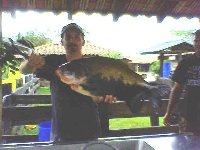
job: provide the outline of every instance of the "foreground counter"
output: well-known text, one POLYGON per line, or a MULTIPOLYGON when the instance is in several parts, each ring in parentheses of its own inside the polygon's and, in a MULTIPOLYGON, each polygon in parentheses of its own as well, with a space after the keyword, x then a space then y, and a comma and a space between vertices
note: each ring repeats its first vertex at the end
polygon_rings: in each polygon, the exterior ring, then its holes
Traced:
POLYGON ((97 141, 90 141, 86 143, 66 144, 55 144, 51 142, 42 142, 26 143, 4 144, 0 146, 0 149, 4 149, 6 150, 10 149, 23 150, 95 150, 147 150, 199 150, 200 148, 200 137, 195 136, 189 133, 185 134, 169 134, 140 136, 130 136, 118 137, 102 138, 97 141))

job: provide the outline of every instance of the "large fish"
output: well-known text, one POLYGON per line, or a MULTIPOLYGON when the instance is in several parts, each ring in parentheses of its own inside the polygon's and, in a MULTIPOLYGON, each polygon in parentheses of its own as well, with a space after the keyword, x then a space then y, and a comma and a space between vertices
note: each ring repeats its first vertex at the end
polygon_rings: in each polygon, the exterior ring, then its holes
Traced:
POLYGON ((128 102, 127 104, 131 110, 134 113, 139 111, 142 105, 143 98, 149 98, 152 102, 153 108, 158 109, 160 105, 160 99, 157 98, 155 93, 158 93, 159 88, 158 90, 157 86, 153 86, 144 80, 143 77, 133 71, 130 67, 127 62, 122 60, 105 57, 97 56, 85 58, 75 60, 67 63, 60 66, 56 71, 57 76, 59 77, 61 81, 67 84, 72 85, 72 89, 77 92, 91 97, 98 96, 113 95, 119 100, 128 102))

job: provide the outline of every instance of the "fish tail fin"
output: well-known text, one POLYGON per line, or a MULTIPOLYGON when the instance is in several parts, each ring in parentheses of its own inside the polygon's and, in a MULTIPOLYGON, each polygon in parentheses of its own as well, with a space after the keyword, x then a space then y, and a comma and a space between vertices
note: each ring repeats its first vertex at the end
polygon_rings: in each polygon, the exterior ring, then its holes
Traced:
POLYGON ((127 104, 132 113, 139 113, 142 107, 145 100, 146 100, 146 96, 145 92, 143 92, 136 95, 136 96, 128 101, 126 101, 127 104))
POLYGON ((147 89, 149 90, 144 90, 144 91, 138 94, 132 99, 126 102, 128 106, 132 112, 133 113, 138 113, 141 109, 143 105, 145 100, 149 100, 151 102, 152 106, 154 112, 158 114, 161 106, 162 106, 162 99, 164 98, 168 98, 171 88, 169 85, 163 84, 161 84, 157 85, 148 85, 147 89))
POLYGON ((158 84, 153 86, 152 87, 154 88, 151 88, 149 94, 148 99, 152 102, 152 106, 155 112, 156 111, 157 113, 158 109, 162 106, 162 99, 167 98, 169 98, 170 90, 171 92, 171 87, 169 85, 165 84, 158 84))

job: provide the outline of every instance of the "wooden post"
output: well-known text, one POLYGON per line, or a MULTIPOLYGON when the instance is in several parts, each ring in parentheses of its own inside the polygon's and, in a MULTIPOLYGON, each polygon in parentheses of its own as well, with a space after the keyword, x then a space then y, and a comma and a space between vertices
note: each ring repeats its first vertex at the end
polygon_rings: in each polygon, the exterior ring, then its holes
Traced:
MULTIPOLYGON (((2 91, 2 68, 1 70, 2 67, 0 63, 0 143, 3 143, 2 138, 2 96, 3 98, 2 91)), ((1 8, 2 4, 2 0, 0 0, 0 46, 2 42, 2 9, 1 8)))
POLYGON ((2 87, 2 96, 8 95, 12 93, 12 84, 10 83, 6 83, 8 84, 3 84, 2 87))
POLYGON ((159 116, 155 115, 151 115, 150 118, 151 126, 159 126, 159 116))
POLYGON ((160 77, 163 77, 163 66, 164 58, 164 54, 162 53, 161 52, 159 57, 160 63, 160 68, 159 73, 160 77))
POLYGON ((182 53, 180 51, 177 55, 177 61, 180 62, 182 58, 182 53))

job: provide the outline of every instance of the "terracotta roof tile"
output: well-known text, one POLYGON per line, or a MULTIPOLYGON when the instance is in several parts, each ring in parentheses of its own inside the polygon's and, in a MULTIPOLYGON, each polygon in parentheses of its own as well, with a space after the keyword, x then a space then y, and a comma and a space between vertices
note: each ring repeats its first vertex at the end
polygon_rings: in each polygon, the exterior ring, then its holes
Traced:
MULTIPOLYGON (((44 55, 57 54, 59 55, 64 54, 66 53, 64 48, 61 44, 57 44, 51 43, 52 44, 48 44, 36 47, 35 49, 35 53, 37 54, 44 55)), ((97 55, 105 53, 109 53, 113 51, 114 51, 114 50, 107 48, 105 48, 98 46, 95 45, 90 43, 91 42, 86 42, 83 48, 83 54, 90 54, 97 55)))
MULTIPOLYGON (((61 44, 57 44, 51 43, 52 44, 48 44, 36 47, 35 49, 35 53, 42 55, 58 54, 59 55, 65 54, 65 50, 63 46, 61 44)), ((107 54, 111 53, 115 50, 98 46, 91 43, 87 41, 85 44, 85 46, 83 48, 83 54, 92 55, 101 55, 105 53, 107 54)), ((145 64, 154 62, 155 61, 156 61, 158 56, 154 55, 152 56, 136 55, 138 56, 134 56, 131 58, 128 59, 131 60, 131 63, 145 64)))
MULTIPOLYGON (((36 47, 35 49, 35 53, 42 55, 46 55, 55 54, 61 55, 66 53, 64 47, 60 44, 50 43, 52 44, 48 44, 36 47)), ((92 55, 100 55, 105 53, 108 54, 114 51, 113 49, 104 48, 90 43, 91 42, 86 42, 84 47, 83 48, 83 54, 92 55)), ((142 55, 144 56, 135 56, 131 58, 130 59, 132 63, 137 63, 141 64, 152 63, 152 62, 157 60, 157 56, 154 55, 153 57, 151 56, 146 56, 142 55)))

